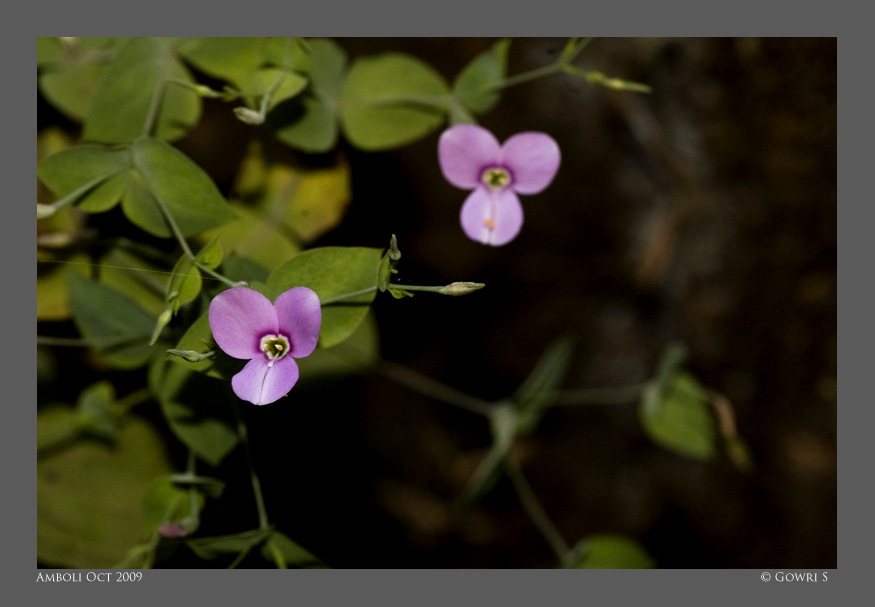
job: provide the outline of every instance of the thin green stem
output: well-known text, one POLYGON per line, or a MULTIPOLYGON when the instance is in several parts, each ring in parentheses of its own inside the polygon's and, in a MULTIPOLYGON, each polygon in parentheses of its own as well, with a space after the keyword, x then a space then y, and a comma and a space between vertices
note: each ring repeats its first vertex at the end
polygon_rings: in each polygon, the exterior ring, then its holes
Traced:
POLYGON ((561 562, 565 560, 570 549, 565 541, 541 505, 519 466, 511 457, 504 459, 504 468, 514 487, 522 505, 533 522, 561 562))
POLYGON ((412 285, 390 284, 389 287, 394 287, 405 290, 413 291, 436 292, 440 292, 446 287, 442 286, 426 286, 412 285))
POLYGON ((210 276, 224 283, 232 288, 243 287, 249 287, 248 283, 244 281, 233 281, 222 275, 194 260, 194 263, 197 268, 210 276))
POLYGON ((561 63, 566 64, 570 64, 579 54, 594 38, 592 37, 580 38, 571 38, 566 48, 567 52, 563 52, 563 55, 561 63))
POLYGON ((259 528, 264 530, 269 528, 269 523, 259 479, 254 467, 248 440, 248 433, 237 403, 235 399, 231 399, 237 423, 237 430, 244 448, 250 473, 250 478, 255 498, 259 521, 259 528))
POLYGON ((43 205, 52 208, 52 213, 69 204, 76 201, 89 191, 116 175, 116 173, 111 173, 113 174, 103 175, 98 177, 88 182, 62 198, 48 205, 43 205))
POLYGON ((501 89, 520 84, 558 72, 563 69, 563 63, 557 63, 525 72, 506 78, 499 84, 489 89, 492 90, 501 89))
POLYGON ((155 124, 166 85, 166 79, 171 57, 170 53, 166 50, 158 80, 150 104, 148 112, 141 135, 142 139, 150 137, 155 124))
POLYGON ((146 402, 152 398, 152 394, 150 390, 146 388, 142 388, 125 396, 121 399, 117 400, 115 404, 119 414, 123 414, 141 403, 146 402))
MULTIPOLYGON (((197 520, 199 517, 197 498, 197 491, 193 486, 189 486, 190 514, 191 519, 197 520)), ((186 474, 192 477, 196 477, 196 465, 197 459, 193 450, 189 449, 188 457, 187 461, 186 474)))
POLYGON ((348 299, 352 299, 376 291, 378 287, 374 286, 352 292, 343 294, 323 300, 319 303, 324 306, 348 299))
POLYGON ((358 366, 369 369, 386 377, 419 393, 434 399, 482 416, 489 416, 494 406, 489 402, 466 394, 397 363, 386 361, 372 362, 364 353, 353 347, 344 343, 338 345, 337 353, 358 366))
POLYGON ((267 112, 268 107, 270 100, 280 85, 286 78, 288 74, 281 73, 262 97, 261 103, 259 111, 260 116, 265 117, 267 112))
POLYGON ((179 227, 169 210, 159 196, 156 195, 155 192, 151 192, 152 196, 169 226, 174 236, 181 246, 185 254, 194 262, 195 257, 179 227))
POLYGON ((244 550, 240 552, 233 562, 228 566, 228 569, 235 569, 243 560, 247 556, 251 550, 251 547, 249 547, 244 550))
POLYGON ((242 286, 243 284, 229 279, 199 263, 172 215, 162 200, 152 191, 152 196, 169 226, 174 236, 181 246, 186 256, 202 271, 214 278, 223 282, 232 288, 242 286))
POLYGON ((634 402, 640 399, 641 393, 644 388, 644 384, 610 388, 597 388, 562 390, 556 391, 543 400, 553 406, 603 405, 620 404, 634 402))
POLYGON ((383 361, 374 369, 379 373, 415 391, 440 401, 483 416, 488 416, 493 407, 490 402, 468 395, 429 377, 397 363, 387 361, 383 361))

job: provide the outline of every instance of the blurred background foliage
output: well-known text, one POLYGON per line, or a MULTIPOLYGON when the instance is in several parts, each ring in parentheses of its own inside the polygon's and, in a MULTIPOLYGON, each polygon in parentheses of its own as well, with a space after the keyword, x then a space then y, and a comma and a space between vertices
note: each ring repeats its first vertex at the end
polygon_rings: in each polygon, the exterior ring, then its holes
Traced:
MULTIPOLYGON (((155 135, 172 143, 211 178, 230 205, 234 220, 198 233, 195 252, 220 243, 226 276, 269 281, 266 274, 305 248, 328 246, 384 248, 395 233, 403 255, 397 280, 411 284, 486 283, 486 289, 462 298, 380 296, 350 343, 373 360, 374 353, 486 401, 509 398, 526 412, 513 428, 455 409, 392 381, 392 374, 356 373, 330 350, 302 363, 302 382, 279 404, 241 409, 271 521, 282 532, 189 542, 187 552, 163 541, 156 566, 227 566, 233 552, 244 554, 239 566, 290 563, 344 567, 555 567, 557 559, 520 504, 514 469, 483 468, 498 444, 522 471, 555 526, 574 547, 574 566, 615 567, 831 568, 836 566, 836 39, 595 39, 575 61, 583 69, 646 84, 650 94, 613 90, 561 72, 505 89, 500 96, 469 96, 471 78, 491 79, 497 61, 512 75, 552 63, 561 54, 567 39, 346 38, 304 46, 269 47, 270 69, 240 51, 219 62, 210 43, 180 45, 185 61, 170 65, 174 78, 219 89, 228 81, 255 98, 286 73, 264 125, 244 125, 223 100, 176 93, 164 100, 155 135), (557 178, 544 193, 522 199, 527 222, 510 245, 492 249, 466 239, 457 221, 465 193, 445 183, 437 163, 437 141, 445 117, 420 109, 385 107, 398 71, 420 95, 455 94, 467 103, 445 109, 453 121, 476 118, 501 140, 524 130, 545 131, 557 140, 564 156, 557 178), (538 409, 536 385, 574 389, 647 385, 641 401, 538 409), (474 488, 480 499, 465 510, 457 506, 474 488), (339 97, 358 102, 340 111, 329 102, 339 97), (547 358, 562 373, 536 372, 547 358), (465 70, 481 52, 492 59, 465 70), (404 127, 374 131, 381 120, 404 127)), ((40 564, 72 566, 143 566, 146 552, 128 551, 167 519, 168 503, 184 527, 189 510, 199 510, 198 537, 231 535, 257 526, 247 461, 238 448, 233 416, 216 411, 210 427, 186 425, 178 406, 182 366, 143 366, 151 351, 110 345, 102 350, 38 347, 38 539, 40 564), (192 431, 210 435, 197 480, 166 480, 189 463, 181 437, 192 431), (195 495, 178 487, 210 488, 195 495)), ((136 189, 129 177, 89 196, 94 215, 70 206, 38 223, 38 259, 76 264, 38 263, 37 334, 108 338, 150 332, 165 302, 166 277, 121 268, 168 271, 179 251, 144 219, 132 226, 136 189), (98 310, 117 309, 125 324, 105 334, 98 310), (98 236, 127 246, 92 247, 98 236), (94 270, 100 264, 100 284, 84 281, 94 270), (86 313, 69 320, 77 299, 86 313)), ((81 129, 116 96, 134 97, 125 112, 148 111, 140 89, 101 90, 101 68, 77 62, 54 40, 39 45, 38 160, 70 148, 79 137, 111 143, 133 137, 115 123, 81 129)), ((161 72, 146 60, 151 38, 127 51, 141 83, 161 72)), ((112 41, 90 38, 83 52, 105 53, 112 41)), ((198 374, 203 394, 219 381, 198 374)), ((43 182, 38 201, 52 202, 43 182)))

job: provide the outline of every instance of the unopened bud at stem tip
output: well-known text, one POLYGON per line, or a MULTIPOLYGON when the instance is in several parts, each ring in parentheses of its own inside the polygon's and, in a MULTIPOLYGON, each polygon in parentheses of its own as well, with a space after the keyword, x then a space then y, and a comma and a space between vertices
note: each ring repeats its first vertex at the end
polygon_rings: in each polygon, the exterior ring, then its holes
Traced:
POLYGON ((264 116, 258 112, 249 108, 243 107, 238 107, 233 110, 238 119, 246 124, 255 125, 261 125, 264 121, 264 116))
POLYGON ((439 292, 440 293, 445 295, 456 296, 466 295, 484 287, 485 283, 463 282, 455 282, 441 288, 439 292))

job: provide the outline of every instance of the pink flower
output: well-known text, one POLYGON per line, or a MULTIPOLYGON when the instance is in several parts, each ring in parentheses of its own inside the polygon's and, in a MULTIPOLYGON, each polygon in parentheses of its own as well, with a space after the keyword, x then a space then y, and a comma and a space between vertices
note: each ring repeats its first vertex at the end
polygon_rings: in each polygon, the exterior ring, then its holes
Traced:
POLYGON ((299 375, 298 366, 294 359, 308 356, 316 348, 321 324, 321 309, 318 297, 312 290, 304 287, 296 287, 278 296, 274 304, 265 296, 249 288, 235 288, 222 292, 212 300, 209 310, 209 322, 215 341, 224 352, 237 359, 250 359, 243 369, 232 378, 232 388, 237 396, 256 405, 270 404, 283 396, 297 383, 299 375))
POLYGON ((464 124, 449 128, 440 137, 438 151, 440 165, 445 178, 456 187, 473 190, 463 204, 460 217, 464 232, 471 239, 491 246, 501 246, 511 241, 518 233, 523 223, 523 209, 516 194, 536 194, 545 189, 552 181, 558 169, 561 157, 558 145, 551 137, 543 133, 527 132, 516 134, 501 145, 489 131, 479 126, 464 124))

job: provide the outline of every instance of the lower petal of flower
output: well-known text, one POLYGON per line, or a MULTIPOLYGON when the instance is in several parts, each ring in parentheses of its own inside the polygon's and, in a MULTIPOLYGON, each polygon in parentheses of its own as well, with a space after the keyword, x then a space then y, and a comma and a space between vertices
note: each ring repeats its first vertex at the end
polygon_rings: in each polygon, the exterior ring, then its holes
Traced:
POLYGON ((249 361, 243 369, 232 378, 232 387, 237 397, 257 405, 265 405, 276 401, 290 391, 297 381, 299 376, 298 365, 291 356, 286 356, 278 360, 268 361, 266 357, 260 356, 249 361))
POLYGON ((523 209, 515 193, 509 189, 497 191, 491 191, 480 186, 470 194, 463 205, 460 215, 461 224, 466 235, 473 240, 492 246, 501 246, 511 241, 519 232, 523 223, 523 209))

